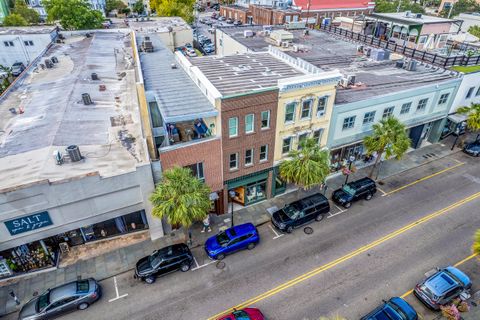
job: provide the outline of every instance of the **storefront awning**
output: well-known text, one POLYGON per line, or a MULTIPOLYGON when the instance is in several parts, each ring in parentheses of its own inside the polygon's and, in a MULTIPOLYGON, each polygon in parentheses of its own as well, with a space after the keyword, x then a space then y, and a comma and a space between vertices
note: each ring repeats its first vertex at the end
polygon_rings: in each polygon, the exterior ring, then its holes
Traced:
POLYGON ((458 124, 459 123, 463 122, 467 120, 467 116, 462 114, 454 114, 450 115, 446 118, 453 122, 458 124))

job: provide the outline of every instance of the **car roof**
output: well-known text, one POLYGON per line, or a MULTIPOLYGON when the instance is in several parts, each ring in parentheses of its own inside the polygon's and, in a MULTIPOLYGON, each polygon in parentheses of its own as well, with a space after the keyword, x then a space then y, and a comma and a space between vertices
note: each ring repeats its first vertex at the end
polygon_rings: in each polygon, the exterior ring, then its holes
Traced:
POLYGON ((228 233, 230 237, 235 237, 243 235, 255 230, 255 226, 251 223, 247 223, 245 224, 237 225, 232 228, 227 229, 228 233))
POLYGON ((319 193, 315 193, 315 194, 309 196, 291 203, 292 206, 299 210, 319 204, 319 203, 328 202, 328 199, 323 195, 319 193))
POLYGON ((179 244, 175 244, 164 247, 158 250, 159 255, 162 256, 169 256, 182 254, 188 251, 188 246, 187 246, 183 243, 177 243, 179 244))
POLYGON ((69 297, 73 296, 77 294, 77 281, 67 283, 58 287, 51 289, 49 297, 50 303, 69 297))
POLYGON ((358 188, 364 186, 374 184, 376 183, 371 179, 367 177, 360 179, 352 182, 348 184, 350 185, 358 188))
POLYGON ((446 292, 460 284, 446 272, 444 270, 440 270, 440 271, 433 275, 425 281, 425 285, 437 296, 442 296, 446 292))

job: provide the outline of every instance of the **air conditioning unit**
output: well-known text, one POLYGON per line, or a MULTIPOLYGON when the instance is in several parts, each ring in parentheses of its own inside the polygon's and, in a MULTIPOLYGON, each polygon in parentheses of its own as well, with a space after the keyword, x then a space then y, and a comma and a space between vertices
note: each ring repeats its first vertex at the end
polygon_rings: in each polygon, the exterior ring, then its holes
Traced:
POLYGON ((349 83, 347 78, 342 78, 340 81, 340 86, 342 86, 342 87, 346 88, 348 87, 348 83, 349 83))
POLYGON ((355 81, 356 79, 355 75, 348 75, 347 78, 347 85, 355 85, 355 81))
POLYGON ((405 11, 405 17, 410 17, 412 12, 408 10, 409 11, 405 11))
POLYGON ((293 52, 298 52, 299 50, 299 49, 298 45, 294 45, 292 46, 293 48, 293 52))
POLYGON ((281 44, 282 47, 284 48, 288 48, 290 44, 288 41, 283 41, 281 44))
POLYGON ((422 18, 422 14, 421 13, 417 13, 416 16, 417 19, 421 19, 422 18))
POLYGON ((417 61, 415 60, 411 60, 407 63, 406 68, 406 70, 411 71, 416 71, 417 65, 417 61))

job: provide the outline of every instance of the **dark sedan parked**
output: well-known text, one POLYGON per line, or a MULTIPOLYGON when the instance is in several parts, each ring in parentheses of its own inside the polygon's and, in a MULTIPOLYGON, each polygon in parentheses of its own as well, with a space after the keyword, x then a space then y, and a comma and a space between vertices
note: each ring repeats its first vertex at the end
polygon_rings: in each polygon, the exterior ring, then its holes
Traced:
POLYGON ((334 191, 332 195, 332 200, 336 203, 341 205, 346 208, 349 208, 353 202, 361 199, 370 200, 377 191, 375 182, 371 179, 366 177, 355 181, 351 182, 345 185, 341 188, 334 191))
POLYGON ((19 315, 19 320, 41 320, 52 319, 63 314, 76 310, 83 310, 89 307, 89 305, 97 301, 101 296, 102 291, 100 285, 93 279, 88 279, 71 282, 49 290, 27 302, 22 308, 19 315))
POLYGON ((480 140, 476 140, 476 141, 466 144, 464 148, 463 149, 464 152, 472 156, 479 157, 480 155, 480 140))
POLYGON ((277 211, 272 214, 272 223, 277 229, 291 233, 293 229, 316 220, 317 221, 321 221, 326 213, 330 211, 328 199, 320 193, 317 193, 294 202, 277 211))
POLYGON ((411 305, 407 303, 404 299, 397 297, 393 297, 388 301, 384 301, 383 304, 378 307, 372 311, 367 315, 361 318, 360 320, 417 320, 418 318, 417 312, 415 311, 411 305))
POLYGON ((159 250, 154 251, 152 254, 139 260, 136 265, 134 278, 139 278, 149 284, 151 284, 155 282, 157 276, 161 276, 178 270, 185 272, 189 270, 193 262, 193 256, 187 245, 182 243, 165 247, 159 250))

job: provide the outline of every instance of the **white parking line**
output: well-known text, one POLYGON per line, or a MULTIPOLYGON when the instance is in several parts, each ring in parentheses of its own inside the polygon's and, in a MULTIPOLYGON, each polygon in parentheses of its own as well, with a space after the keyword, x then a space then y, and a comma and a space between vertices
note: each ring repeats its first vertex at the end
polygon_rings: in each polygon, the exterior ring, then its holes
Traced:
POLYGON ((109 302, 113 302, 114 301, 125 297, 128 296, 128 293, 125 294, 120 296, 119 294, 119 290, 118 289, 116 277, 114 277, 114 284, 116 293, 116 297, 109 300, 109 302))
POLYGON ((196 259, 194 257, 195 264, 196 262, 197 267, 196 267, 190 270, 193 271, 200 269, 213 263, 217 262, 217 260, 212 260, 207 263, 203 264, 204 265, 199 265, 196 259))
POLYGON ((276 239, 281 237, 285 235, 283 233, 281 234, 277 233, 275 229, 270 225, 269 224, 270 229, 274 232, 275 236, 273 239, 276 239))
POLYGON ((343 210, 336 205, 334 203, 334 206, 340 211, 338 212, 334 214, 333 215, 330 211, 329 213, 329 216, 326 218, 330 218, 343 213, 347 211, 347 209, 343 210))
POLYGON ((382 194, 382 196, 386 196, 387 194, 387 193, 377 186, 377 190, 379 190, 382 194))

